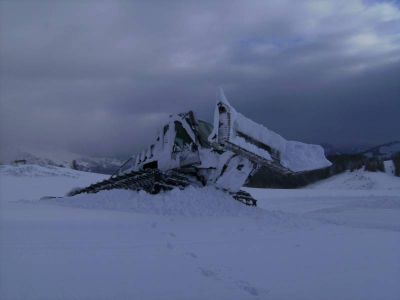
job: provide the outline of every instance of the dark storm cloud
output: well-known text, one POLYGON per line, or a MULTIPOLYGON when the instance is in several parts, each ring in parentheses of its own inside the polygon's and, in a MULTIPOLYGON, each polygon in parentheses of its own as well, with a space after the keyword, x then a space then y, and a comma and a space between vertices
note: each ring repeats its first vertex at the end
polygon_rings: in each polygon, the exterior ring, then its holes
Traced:
POLYGON ((1 139, 3 146, 35 146, 52 145, 90 154, 129 154, 150 142, 155 131, 170 114, 191 109, 197 111, 201 117, 211 120, 218 85, 223 86, 229 99, 243 113, 290 138, 314 142, 329 142, 338 144, 361 143, 378 143, 399 138, 397 117, 400 113, 400 93, 397 81, 400 76, 400 10, 393 2, 345 0, 339 1, 84 1, 0 1, 1 125, 1 139))

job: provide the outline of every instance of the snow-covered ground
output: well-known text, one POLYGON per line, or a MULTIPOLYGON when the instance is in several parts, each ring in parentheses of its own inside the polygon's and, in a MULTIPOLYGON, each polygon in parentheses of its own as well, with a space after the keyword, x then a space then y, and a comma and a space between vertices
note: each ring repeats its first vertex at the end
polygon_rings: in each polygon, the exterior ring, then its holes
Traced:
POLYGON ((104 175, 81 172, 55 167, 22 166, 18 167, 2 166, 0 172, 0 299, 242 299, 400 299, 400 179, 383 173, 356 172, 339 175, 305 189, 293 190, 248 189, 259 201, 259 208, 246 207, 222 193, 211 188, 174 191, 156 196, 121 190, 117 190, 67 198, 40 200, 44 195, 61 196, 76 186, 82 186, 104 179, 104 175))

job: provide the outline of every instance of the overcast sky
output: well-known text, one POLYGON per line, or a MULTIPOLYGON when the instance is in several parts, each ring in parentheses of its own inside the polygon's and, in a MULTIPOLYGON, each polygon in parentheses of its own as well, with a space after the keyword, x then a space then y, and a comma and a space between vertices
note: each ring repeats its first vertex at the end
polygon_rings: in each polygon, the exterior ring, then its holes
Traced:
POLYGON ((316 143, 326 142, 339 145, 376 144, 400 139, 400 3, 395 1, 334 0, 330 1, 267 0, 259 1, 91 1, 0 1, 0 87, 1 147, 43 147, 50 146, 92 155, 129 155, 152 142, 157 130, 170 114, 192 109, 202 118, 211 121, 219 85, 223 87, 228 98, 238 111, 276 131, 287 138, 316 143))

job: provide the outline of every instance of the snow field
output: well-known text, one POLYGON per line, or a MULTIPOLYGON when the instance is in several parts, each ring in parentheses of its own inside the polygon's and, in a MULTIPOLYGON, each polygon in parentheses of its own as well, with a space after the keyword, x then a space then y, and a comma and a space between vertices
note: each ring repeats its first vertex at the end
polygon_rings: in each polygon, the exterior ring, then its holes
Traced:
MULTIPOLYGON (((394 181, 388 185, 393 189, 348 190, 348 185, 327 189, 317 185, 307 189, 295 190, 270 190, 248 189, 259 201, 260 208, 246 207, 220 192, 209 188, 174 191, 154 197, 146 194, 120 190, 49 200, 39 200, 44 195, 62 196, 72 188, 101 180, 105 176, 57 168, 29 167, 0 167, 0 299, 231 299, 398 299, 400 294, 398 280, 400 276, 400 229, 396 220, 400 219, 399 198, 394 181)), ((364 172, 366 177, 373 181, 376 175, 364 172)), ((337 183, 349 181, 336 177, 337 183)))

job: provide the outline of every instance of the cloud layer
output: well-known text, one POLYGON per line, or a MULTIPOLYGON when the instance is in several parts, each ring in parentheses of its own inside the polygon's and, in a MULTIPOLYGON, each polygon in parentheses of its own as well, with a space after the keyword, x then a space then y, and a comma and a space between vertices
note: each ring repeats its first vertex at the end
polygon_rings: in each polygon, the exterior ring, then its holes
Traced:
POLYGON ((206 119, 211 119, 218 85, 223 86, 230 101, 244 114, 292 139, 340 144, 370 144, 399 139, 400 91, 400 8, 395 2, 347 0, 323 1, 280 1, 265 1, 132 1, 6 1, 0 2, 0 67, 1 141, 3 145, 20 146, 50 145, 95 155, 128 155, 150 142, 156 129, 172 113, 193 109, 206 119))

